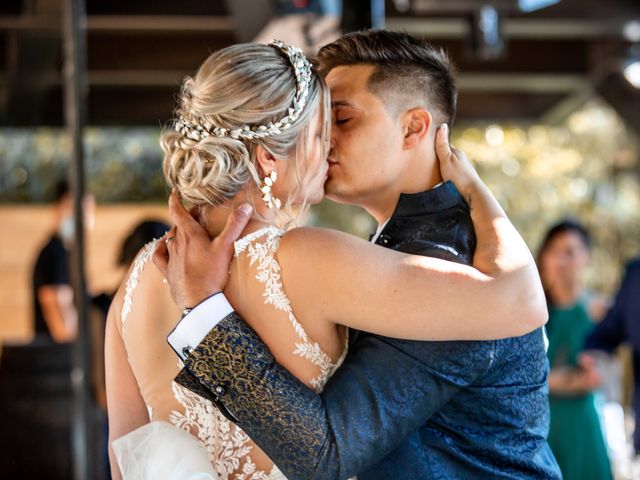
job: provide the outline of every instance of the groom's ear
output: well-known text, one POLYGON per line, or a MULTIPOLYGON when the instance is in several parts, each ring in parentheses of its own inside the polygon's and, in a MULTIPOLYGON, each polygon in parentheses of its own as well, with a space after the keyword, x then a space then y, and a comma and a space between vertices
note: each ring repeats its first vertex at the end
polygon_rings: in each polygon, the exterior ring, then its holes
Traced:
POLYGON ((405 112, 402 116, 402 121, 404 133, 404 149, 410 149, 416 147, 426 137, 432 122, 432 116, 425 108, 416 107, 405 112))
POLYGON ((256 159, 259 167, 262 172, 270 172, 275 169, 276 161, 275 157, 260 145, 256 146, 256 159))

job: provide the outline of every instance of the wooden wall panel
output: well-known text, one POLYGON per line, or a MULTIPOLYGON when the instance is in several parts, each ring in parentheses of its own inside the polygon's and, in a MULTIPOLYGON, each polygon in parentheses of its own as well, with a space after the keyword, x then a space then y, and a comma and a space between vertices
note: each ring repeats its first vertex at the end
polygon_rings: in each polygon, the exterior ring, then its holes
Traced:
MULTIPOLYGON (((54 228, 51 208, 46 206, 0 206, 0 342, 28 342, 32 334, 31 279, 33 264, 41 246, 46 242, 50 233, 54 228)), ((168 222, 167 208, 163 205, 110 205, 97 207, 95 226, 88 236, 87 253, 87 266, 89 287, 92 292, 109 291, 117 287, 125 271, 115 266, 118 252, 122 241, 137 223, 145 219, 160 219, 168 222)))

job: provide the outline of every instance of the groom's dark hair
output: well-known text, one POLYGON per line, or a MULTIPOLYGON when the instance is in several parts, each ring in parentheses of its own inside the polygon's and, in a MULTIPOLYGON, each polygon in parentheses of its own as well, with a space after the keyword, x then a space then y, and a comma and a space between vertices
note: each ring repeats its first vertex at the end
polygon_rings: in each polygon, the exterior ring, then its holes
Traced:
POLYGON ((368 86, 369 90, 383 101, 388 109, 397 114, 405 108, 411 108, 410 102, 414 102, 418 99, 424 99, 434 112, 440 114, 437 120, 451 125, 455 117, 457 94, 454 76, 454 68, 446 53, 441 49, 436 49, 426 41, 417 39, 404 32, 395 32, 383 30, 367 30, 348 34, 320 49, 317 59, 319 72, 325 77, 332 69, 340 66, 371 65, 375 68, 369 79, 368 86))

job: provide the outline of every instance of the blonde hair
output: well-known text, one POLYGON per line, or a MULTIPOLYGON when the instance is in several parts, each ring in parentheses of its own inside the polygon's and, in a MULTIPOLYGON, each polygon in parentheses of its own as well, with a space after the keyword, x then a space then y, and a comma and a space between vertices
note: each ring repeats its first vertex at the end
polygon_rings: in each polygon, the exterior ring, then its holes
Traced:
MULTIPOLYGON (((164 151, 163 172, 169 185, 178 189, 183 199, 191 206, 200 207, 217 206, 234 197, 250 182, 259 187, 261 181, 256 159, 256 149, 259 145, 276 158, 283 158, 295 151, 295 172, 300 188, 302 184, 299 166, 301 156, 307 154, 306 141, 310 124, 320 107, 324 123, 322 145, 327 143, 330 118, 329 91, 319 75, 313 71, 307 104, 299 117, 290 128, 276 135, 248 140, 211 136, 196 141, 171 129, 163 130, 160 143, 164 151)), ((288 58, 276 48, 261 44, 247 43, 230 46, 210 55, 200 67, 193 78, 184 79, 175 116, 196 124, 210 124, 231 130, 246 125, 265 125, 286 115, 294 100, 296 89, 294 70, 288 58)), ((289 198, 284 200, 288 205, 295 191, 289 193, 289 198)))

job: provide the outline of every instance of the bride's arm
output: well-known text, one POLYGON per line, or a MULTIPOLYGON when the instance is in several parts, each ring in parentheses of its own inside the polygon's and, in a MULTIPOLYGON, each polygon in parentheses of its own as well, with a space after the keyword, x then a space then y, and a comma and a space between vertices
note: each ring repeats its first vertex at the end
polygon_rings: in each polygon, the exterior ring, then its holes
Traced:
POLYGON ((450 146, 448 139, 448 128, 446 124, 438 130, 436 138, 436 147, 443 179, 453 181, 469 205, 471 217, 476 235, 477 244, 472 264, 478 270, 489 275, 511 270, 519 264, 528 267, 526 275, 530 277, 536 293, 542 301, 544 295, 535 262, 527 245, 507 217, 503 210, 490 191, 482 181, 464 153, 450 146))
MULTIPOLYGON (((489 191, 479 179, 464 157, 454 155, 449 149, 446 131, 438 134, 437 150, 445 179, 453 179, 471 204, 478 245, 474 261, 475 268, 428 257, 409 255, 378 247, 352 236, 335 231, 305 228, 289 232, 283 239, 278 256, 283 266, 283 279, 288 294, 298 308, 305 308, 320 321, 341 324, 388 336, 421 340, 478 340, 503 338, 524 335, 546 323, 547 309, 535 263, 526 245, 489 191)), ((232 251, 232 243, 248 220, 247 215, 235 210, 222 234, 212 241, 197 222, 180 205, 177 194, 170 197, 170 209, 178 228, 172 234, 173 242, 160 242, 153 260, 169 280, 173 297, 179 308, 192 307, 213 293, 222 290, 232 251)))
POLYGON ((481 181, 464 156, 450 151, 445 136, 439 147, 443 176, 456 182, 470 204, 478 244, 474 261, 475 268, 434 258, 404 254, 376 246, 352 236, 332 230, 309 228, 294 229, 284 237, 278 256, 282 269, 284 285, 297 310, 303 308, 306 314, 327 321, 386 336, 420 340, 477 340, 502 338, 523 335, 546 323, 547 311, 543 293, 535 263, 526 245, 488 189, 481 181))
POLYGON ((138 385, 129 364, 126 352, 119 328, 119 314, 122 304, 122 289, 120 289, 111 305, 107 319, 105 338, 105 367, 109 430, 109 456, 113 480, 121 480, 121 475, 111 447, 111 442, 143 425, 149 421, 147 410, 139 391, 138 385))

